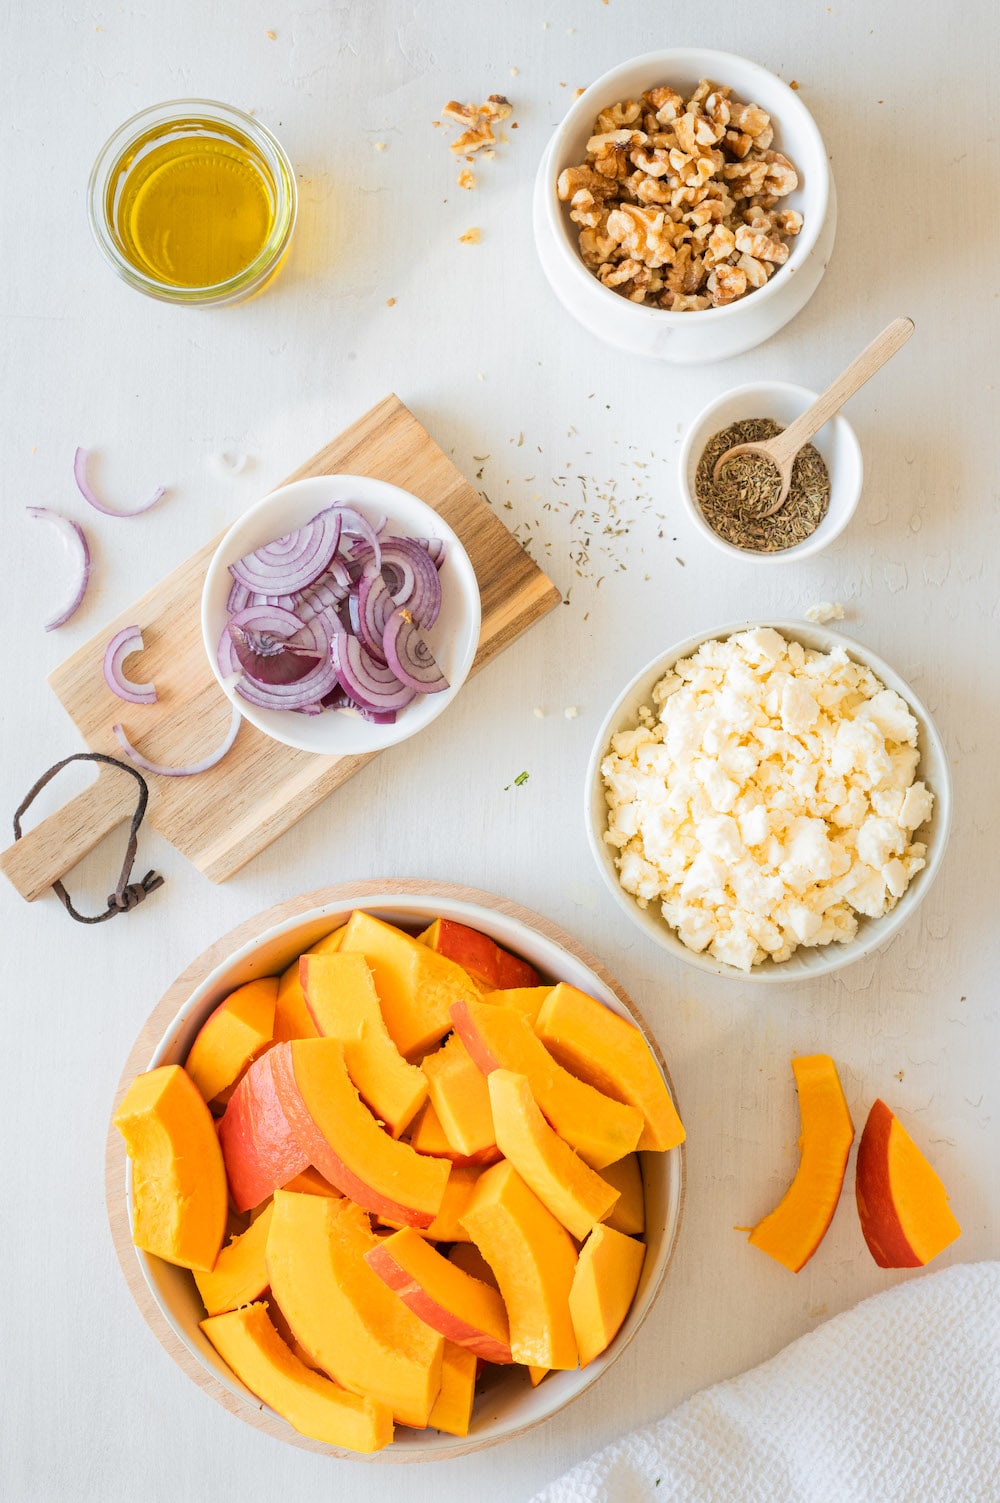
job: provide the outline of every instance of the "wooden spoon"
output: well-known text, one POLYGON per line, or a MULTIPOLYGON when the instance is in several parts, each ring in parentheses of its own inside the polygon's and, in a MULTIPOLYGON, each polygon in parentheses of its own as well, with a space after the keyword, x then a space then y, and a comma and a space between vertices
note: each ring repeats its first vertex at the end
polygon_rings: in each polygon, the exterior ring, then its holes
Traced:
POLYGON ((771 516, 781 508, 788 497, 794 461, 799 451, 815 434, 908 340, 914 329, 912 318, 904 317, 895 320, 878 335, 811 406, 778 435, 768 440, 738 444, 725 451, 714 466, 712 479, 719 480, 722 469, 736 456, 745 454, 762 455, 777 471, 782 482, 776 499, 761 516, 771 516))

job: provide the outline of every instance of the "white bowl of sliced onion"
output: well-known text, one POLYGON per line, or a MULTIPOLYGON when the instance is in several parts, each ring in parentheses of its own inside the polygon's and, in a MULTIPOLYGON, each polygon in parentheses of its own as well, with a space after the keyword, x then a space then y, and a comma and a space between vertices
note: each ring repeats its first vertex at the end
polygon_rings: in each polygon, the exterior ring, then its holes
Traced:
POLYGON ((295 748, 324 755, 350 756, 374 752, 412 736, 440 714, 455 697, 471 668, 479 642, 481 611, 478 583, 470 560, 456 534, 429 505, 392 484, 360 476, 334 475, 299 480, 272 492, 243 515, 225 534, 208 568, 202 598, 202 628, 206 651, 220 685, 245 718, 268 736, 295 748))

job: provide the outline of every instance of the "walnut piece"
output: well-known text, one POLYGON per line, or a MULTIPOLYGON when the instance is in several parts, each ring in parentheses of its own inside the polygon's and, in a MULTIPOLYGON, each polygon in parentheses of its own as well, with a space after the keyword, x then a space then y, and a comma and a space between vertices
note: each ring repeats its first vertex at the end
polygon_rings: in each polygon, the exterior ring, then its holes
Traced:
POLYGON ((450 149, 456 155, 469 154, 497 144, 492 126, 510 115, 513 107, 504 95, 493 94, 481 105, 477 106, 471 103, 462 104, 454 100, 449 101, 442 110, 442 116, 466 127, 460 135, 450 143, 450 149))
MULTIPOLYGON (((802 231, 802 213, 781 204, 799 186, 798 172, 786 156, 772 148, 775 133, 769 114, 758 105, 733 98, 731 88, 703 78, 687 98, 667 83, 648 89, 640 97, 609 104, 596 116, 583 163, 562 170, 555 189, 577 226, 580 257, 603 285, 632 301, 676 312, 725 307, 766 284, 791 253, 788 240, 802 231)), ((450 103, 443 113, 467 127, 459 141, 476 138, 499 118, 487 108, 450 103)), ((487 105, 506 106, 502 97, 492 96, 487 105)), ((478 150, 455 142, 452 149, 478 150)))

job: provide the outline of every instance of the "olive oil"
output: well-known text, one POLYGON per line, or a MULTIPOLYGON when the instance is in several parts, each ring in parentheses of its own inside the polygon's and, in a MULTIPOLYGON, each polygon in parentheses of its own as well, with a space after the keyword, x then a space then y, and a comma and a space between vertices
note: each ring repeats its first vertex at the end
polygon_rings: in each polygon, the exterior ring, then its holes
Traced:
POLYGON ((194 116, 158 125, 132 141, 111 172, 107 186, 106 216, 122 254, 135 270, 165 286, 176 288, 212 288, 236 278, 256 261, 268 245, 275 224, 277 189, 270 165, 257 144, 237 126, 194 116))

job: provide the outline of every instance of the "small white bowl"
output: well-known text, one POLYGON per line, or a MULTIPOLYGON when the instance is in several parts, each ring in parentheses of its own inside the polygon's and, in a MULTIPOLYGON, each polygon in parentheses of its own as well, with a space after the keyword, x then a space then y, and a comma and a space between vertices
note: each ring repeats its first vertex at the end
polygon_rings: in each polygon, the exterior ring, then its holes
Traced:
POLYGON ((930 889, 944 858, 951 821, 952 797, 950 772, 945 748, 929 714, 914 692, 887 663, 857 641, 829 629, 798 620, 741 621, 697 634, 656 656, 632 679, 607 714, 595 740, 588 767, 585 789, 585 822, 593 857, 613 896, 630 920, 652 941, 682 961, 701 970, 745 982, 801 982, 827 975, 857 960, 888 941, 913 914, 930 889), (761 627, 770 627, 807 648, 825 652, 841 646, 851 658, 869 667, 886 687, 895 691, 905 700, 918 723, 919 764, 916 775, 934 795, 933 817, 917 834, 927 847, 926 866, 916 874, 892 911, 879 919, 860 917, 855 939, 811 948, 799 946, 787 960, 776 963, 769 958, 748 973, 689 949, 662 917, 656 903, 644 909, 621 886, 614 860, 615 850, 604 839, 608 810, 600 767, 615 732, 637 726, 639 706, 651 704, 651 690, 676 662, 690 656, 705 642, 761 627))
POLYGON ((680 364, 721 360, 745 352, 769 339, 804 307, 823 277, 833 247, 837 217, 835 189, 826 149, 817 127, 797 93, 756 63, 728 53, 694 47, 655 51, 622 63, 598 79, 572 104, 543 155, 536 178, 533 201, 533 223, 536 246, 545 275, 566 309, 596 337, 630 352, 680 364), (789 258, 766 285, 725 307, 679 314, 634 303, 600 283, 578 254, 578 230, 555 191, 562 170, 583 163, 595 118, 601 109, 663 83, 684 92, 692 90, 703 77, 728 86, 743 103, 757 103, 773 118, 774 148, 785 154, 799 173, 799 188, 783 202, 803 213, 803 230, 792 240, 789 258))
POLYGON ((689 518, 698 533, 728 556, 757 564, 796 562, 823 549, 844 530, 857 508, 863 486, 863 460, 857 437, 847 420, 840 413, 826 423, 811 440, 826 464, 832 486, 827 513, 813 533, 795 546, 772 554, 741 548, 723 539, 706 521, 696 496, 695 480, 698 464, 707 442, 716 434, 736 422, 751 418, 769 417, 785 428, 815 401, 819 393, 788 382, 757 381, 736 388, 712 400, 693 421, 684 438, 679 457, 679 487, 689 518))
MULTIPOLYGON (((204 1312, 193 1278, 189 1273, 131 1245, 132 1176, 121 1139, 113 1126, 109 1127, 107 1189, 116 1249, 135 1299, 160 1342, 200 1388, 242 1420, 299 1448, 360 1461, 388 1464, 440 1460, 496 1445, 557 1414, 607 1372, 646 1318, 662 1288, 678 1234, 684 1199, 685 1157, 683 1145, 668 1152, 641 1154, 646 1204, 646 1256, 635 1299, 612 1345, 583 1369, 552 1372, 535 1388, 523 1368, 495 1369, 477 1400, 468 1437, 462 1438, 433 1430, 401 1429, 395 1443, 371 1456, 337 1450, 299 1435, 247 1392, 198 1327, 204 1312), (137 1263, 143 1280, 131 1277, 137 1263), (120 1215, 127 1203, 128 1221, 120 1215)), ((417 933, 439 916, 477 928, 533 965, 543 978, 571 983, 638 1025, 647 1038, 670 1086, 658 1047, 628 996, 603 968, 548 921, 504 899, 470 889, 403 881, 397 886, 390 882, 354 883, 312 893, 257 916, 218 941, 180 976, 158 1005, 137 1040, 119 1088, 120 1095, 137 1072, 184 1060, 202 1023, 223 998, 245 981, 282 972, 298 954, 344 922, 358 907, 417 933)))
POLYGON ((374 752, 403 741, 423 729, 452 703, 469 673, 478 647, 481 623, 481 603, 476 573, 457 535, 430 506, 395 485, 362 476, 341 474, 297 480, 272 492, 247 511, 226 533, 209 565, 203 590, 201 615, 204 644, 212 670, 228 698, 249 722, 273 739, 294 748, 323 755, 350 756, 374 752), (439 693, 419 696, 398 715, 395 724, 377 726, 348 711, 331 711, 315 716, 254 706, 237 694, 231 680, 224 679, 218 663, 217 647, 228 620, 227 603, 232 581, 228 566, 251 551, 307 523, 318 511, 336 502, 357 504, 370 520, 383 515, 388 519, 388 531, 415 538, 440 538, 447 546, 441 570, 442 602, 439 618, 426 637, 451 687, 439 693))

